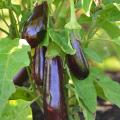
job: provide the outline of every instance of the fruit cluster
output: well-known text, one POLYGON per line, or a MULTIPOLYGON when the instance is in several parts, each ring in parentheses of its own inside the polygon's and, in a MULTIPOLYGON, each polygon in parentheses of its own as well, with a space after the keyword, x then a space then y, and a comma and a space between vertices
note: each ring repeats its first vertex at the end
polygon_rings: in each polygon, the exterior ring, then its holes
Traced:
MULTIPOLYGON (((32 65, 31 70, 32 78, 37 86, 43 86, 43 96, 44 116, 45 120, 68 120, 67 107, 65 102, 64 89, 64 80, 63 65, 62 60, 59 55, 53 58, 49 58, 45 57, 46 51, 47 51, 47 47, 41 45, 41 43, 45 38, 47 31, 47 27, 48 7, 47 2, 43 2, 43 3, 39 5, 37 3, 32 14, 26 23, 23 29, 22 34, 22 38, 27 40, 27 41, 31 47, 31 48, 35 50, 34 55, 32 59, 32 65)), ((89 68, 88 64, 81 47, 80 42, 78 39, 76 39, 75 35, 72 31, 70 35, 71 40, 71 44, 72 46, 76 51, 77 52, 73 55, 66 55, 66 61, 70 71, 74 76, 81 80, 86 78, 88 76, 89 72, 89 68)), ((23 82, 25 82, 28 77, 27 71, 24 67, 14 78, 13 80, 15 85, 17 85, 21 86, 23 82)))

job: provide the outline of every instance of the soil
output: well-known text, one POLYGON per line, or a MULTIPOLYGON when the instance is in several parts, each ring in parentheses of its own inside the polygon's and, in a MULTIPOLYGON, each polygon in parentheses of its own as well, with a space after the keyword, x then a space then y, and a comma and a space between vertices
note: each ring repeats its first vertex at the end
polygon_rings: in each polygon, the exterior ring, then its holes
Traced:
POLYGON ((44 118, 43 114, 41 110, 37 104, 38 103, 33 102, 35 103, 32 103, 31 108, 32 108, 32 112, 33 120, 44 120, 44 118))
POLYGON ((98 109, 96 115, 96 120, 120 120, 120 108, 119 108, 116 106, 111 104, 111 103, 103 101, 102 99, 98 98, 98 104, 99 102, 98 107, 98 109))

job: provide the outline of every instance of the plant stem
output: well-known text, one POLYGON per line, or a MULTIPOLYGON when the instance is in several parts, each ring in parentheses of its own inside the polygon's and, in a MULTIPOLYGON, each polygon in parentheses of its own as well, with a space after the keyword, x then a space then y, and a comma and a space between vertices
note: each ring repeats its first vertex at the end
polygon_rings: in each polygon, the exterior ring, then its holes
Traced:
POLYGON ((1 31, 8 35, 10 34, 5 30, 1 28, 0 29, 1 31))
POLYGON ((34 93, 36 93, 36 88, 31 77, 30 71, 28 67, 26 68, 27 70, 28 76, 33 89, 34 93))
POLYGON ((76 21, 76 18, 74 6, 74 1, 72 0, 70 0, 70 2, 71 14, 72 20, 76 21))
POLYGON ((3 11, 4 10, 0 10, 2 11, 2 15, 0 15, 0 17, 4 23, 5 23, 8 28, 9 28, 9 26, 5 19, 5 17, 3 11))
POLYGON ((10 9, 9 8, 9 12, 11 24, 12 26, 15 30, 16 37, 20 37, 19 34, 17 27, 16 20, 12 10, 10 9))
MULTIPOLYGON (((30 82, 32 86, 33 91, 35 95, 36 96, 40 97, 40 93, 38 92, 38 88, 36 88, 35 83, 34 85, 33 81, 31 77, 31 74, 29 68, 28 67, 26 68, 27 70, 30 82)), ((40 98, 39 100, 36 101, 39 106, 42 106, 42 102, 40 98)))
MULTIPOLYGON (((9 15, 11 24, 11 28, 13 31, 12 32, 14 33, 11 33, 13 38, 14 35, 15 39, 17 36, 19 39, 20 35, 19 37, 19 32, 17 26, 15 16, 14 16, 12 8, 10 8, 9 11, 9 15)), ((8 0, 8 1, 11 6, 11 3, 12 5, 11 0, 8 0)))

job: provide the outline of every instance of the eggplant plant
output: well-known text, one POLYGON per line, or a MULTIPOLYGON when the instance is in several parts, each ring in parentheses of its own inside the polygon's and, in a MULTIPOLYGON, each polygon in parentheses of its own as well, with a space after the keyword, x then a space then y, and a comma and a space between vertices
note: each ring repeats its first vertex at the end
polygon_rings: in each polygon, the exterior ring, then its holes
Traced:
POLYGON ((100 0, 32 0, 0 0, 0 24, 1 22, 0 31, 0 120, 22 120, 20 119, 29 120, 39 120, 43 118, 44 120, 77 120, 81 119, 81 112, 83 115, 85 120, 94 120, 98 117, 96 115, 97 107, 97 97, 99 97, 106 101, 108 101, 120 107, 120 87, 118 83, 114 81, 108 76, 103 73, 107 68, 108 64, 113 66, 108 68, 120 71, 119 63, 120 53, 119 55, 120 48, 119 44, 120 34, 120 28, 119 24, 120 16, 120 6, 118 1, 108 0, 104 1, 100 0), (37 107, 41 113, 34 109, 34 102, 37 107), (109 61, 110 58, 114 58, 112 62, 109 61), (109 63, 105 63, 108 59, 109 63), (42 118, 40 118, 41 114, 42 118))

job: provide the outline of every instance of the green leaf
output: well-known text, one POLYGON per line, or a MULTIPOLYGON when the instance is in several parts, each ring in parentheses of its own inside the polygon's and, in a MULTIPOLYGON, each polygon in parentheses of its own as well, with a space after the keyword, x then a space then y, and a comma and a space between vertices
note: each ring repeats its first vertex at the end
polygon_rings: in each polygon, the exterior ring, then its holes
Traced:
POLYGON ((11 95, 10 100, 14 100, 21 99, 27 101, 32 101, 35 97, 34 98, 34 93, 26 88, 24 87, 18 87, 18 85, 16 88, 16 92, 11 95))
POLYGON ((120 37, 113 39, 111 39, 112 42, 120 46, 120 37))
POLYGON ((109 21, 119 21, 120 19, 120 9, 119 11, 120 7, 119 9, 118 4, 112 3, 114 4, 109 4, 105 6, 105 7, 100 13, 101 20, 102 19, 107 19, 109 21))
POLYGON ((15 88, 13 83, 12 81, 13 77, 22 67, 30 65, 29 64, 29 58, 27 54, 27 51, 30 50, 29 46, 24 46, 26 45, 22 46, 18 45, 18 39, 12 40, 8 38, 4 38, 6 39, 1 39, 0 42, 0 115, 4 108, 7 102, 7 101, 11 95, 11 94, 15 92, 15 88))
POLYGON ((22 16, 19 24, 20 28, 19 27, 20 31, 21 31, 24 25, 30 16, 31 15, 31 11, 29 10, 25 10, 27 11, 22 11, 21 14, 22 16))
POLYGON ((94 85, 97 93, 97 97, 98 96, 103 99, 106 100, 107 100, 104 93, 103 89, 98 85, 96 81, 95 80, 94 85))
POLYGON ((120 11, 120 2, 119 4, 115 3, 112 4, 120 11))
POLYGON ((89 77, 86 79, 81 81, 76 79, 75 82, 75 88, 78 95, 90 112, 91 111, 93 114, 96 110, 97 103, 96 99, 97 95, 96 96, 96 91, 94 87, 93 82, 91 79, 91 77, 89 77))
POLYGON ((30 106, 30 104, 32 103, 28 102, 21 100, 14 101, 16 100, 11 100, 9 101, 8 101, 3 113, 2 112, 2 117, 0 117, 0 120, 32 120, 32 114, 30 106))
POLYGON ((10 6, 8 2, 9 1, 0 1, 0 9, 1 9, 5 8, 10 7, 10 6))
POLYGON ((104 5, 105 3, 106 5, 112 3, 119 3, 120 5, 120 0, 104 0, 102 1, 104 5))
POLYGON ((119 95, 120 91, 120 85, 116 82, 110 79, 109 77, 105 76, 100 76, 103 78, 99 78, 98 82, 97 80, 98 85, 102 88, 107 99, 111 101, 109 102, 113 102, 111 103, 115 104, 120 107, 120 93, 119 95))
POLYGON ((58 0, 53 0, 53 2, 56 6, 60 6, 58 5, 62 2, 58 0))
POLYGON ((78 102, 81 109, 82 107, 82 111, 84 115, 85 120, 95 120, 95 113, 93 113, 88 109, 84 103, 84 102, 77 98, 78 100, 78 102))
POLYGON ((101 97, 107 99, 114 104, 115 104, 120 107, 120 93, 119 95, 120 91, 120 87, 119 83, 116 82, 111 79, 107 76, 105 76, 101 70, 97 68, 96 70, 96 68, 92 68, 91 71, 92 76, 95 78, 96 79, 94 79, 97 84, 102 90, 101 92, 104 92, 104 94, 102 93, 103 96, 101 97))
POLYGON ((21 6, 19 5, 12 4, 12 9, 16 14, 18 17, 21 13, 21 6))
POLYGON ((95 52, 97 51, 95 51, 90 48, 85 48, 84 51, 86 55, 97 62, 102 62, 103 61, 101 57, 102 56, 100 56, 95 52))
POLYGON ((82 14, 78 20, 78 23, 81 24, 92 24, 92 17, 89 17, 83 14, 82 14))
POLYGON ((87 16, 90 16, 90 11, 93 0, 81 0, 82 7, 84 10, 87 16))
POLYGON ((43 46, 44 46, 48 47, 49 43, 49 33, 48 31, 43 41, 41 41, 40 45, 43 46))
POLYGON ((59 47, 59 46, 52 42, 51 42, 48 47, 48 49, 47 47, 46 57, 54 58, 52 57, 60 56, 64 56, 64 54, 59 47))
MULTIPOLYGON (((66 23, 66 19, 67 21, 66 17, 69 10, 70 9, 64 9, 65 5, 69 4, 68 3, 68 1, 59 1, 59 5, 57 7, 55 11, 54 17, 56 18, 55 27, 56 28, 64 28, 64 27, 66 23)), ((55 2, 55 1, 54 0, 54 2, 55 2)), ((57 2, 57 1, 56 0, 56 2, 57 2)))
MULTIPOLYGON (((94 113, 90 111, 86 105, 85 103, 84 105, 84 100, 83 100, 79 97, 80 95, 79 96, 80 92, 79 94, 76 88, 74 90, 74 88, 70 86, 70 84, 66 86, 68 88, 72 91, 74 91, 76 98, 77 102, 78 100, 79 107, 79 111, 77 111, 77 113, 82 110, 83 114, 84 114, 85 120, 95 120, 95 118, 94 113)), ((75 111, 72 111, 72 113, 68 113, 72 115, 70 117, 69 115, 70 119, 71 120, 73 120, 72 116, 73 112, 75 111)))
POLYGON ((89 110, 84 108, 83 111, 83 115, 84 113, 85 120, 95 120, 95 115, 89 111, 89 110))
POLYGON ((100 19, 97 24, 97 25, 106 31, 109 36, 113 39, 120 36, 120 28, 116 25, 113 23, 106 21, 102 20, 104 21, 100 22, 100 19))
POLYGON ((72 54, 70 55, 75 54, 75 50, 71 47, 70 42, 70 38, 69 40, 67 32, 62 30, 61 31, 57 31, 51 30, 49 32, 51 38, 53 42, 57 44, 63 51, 64 52, 67 54, 72 54))

